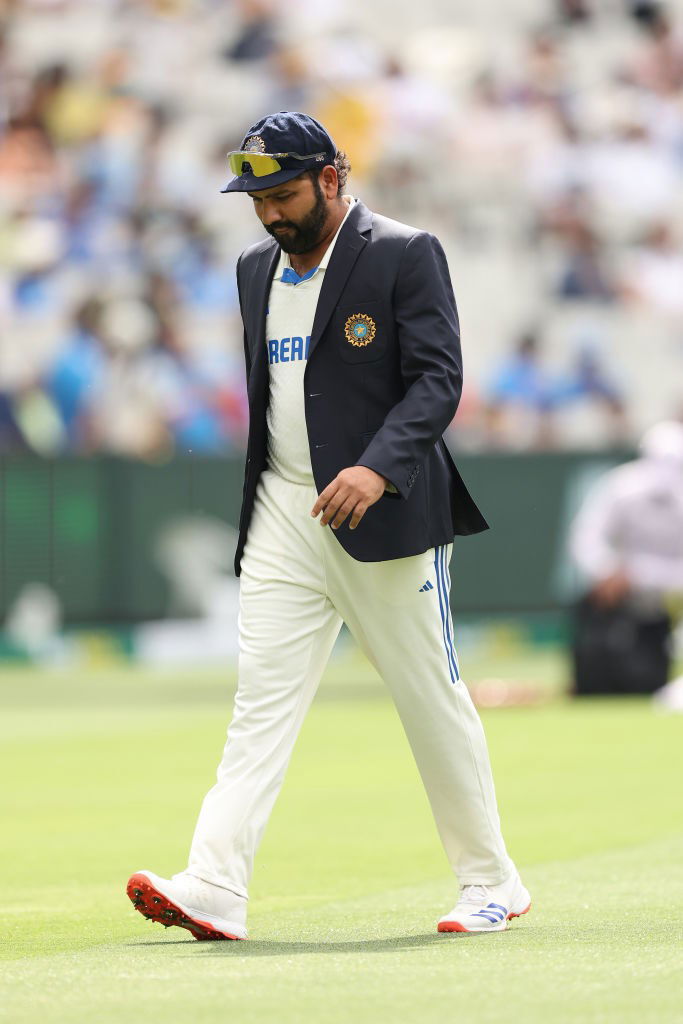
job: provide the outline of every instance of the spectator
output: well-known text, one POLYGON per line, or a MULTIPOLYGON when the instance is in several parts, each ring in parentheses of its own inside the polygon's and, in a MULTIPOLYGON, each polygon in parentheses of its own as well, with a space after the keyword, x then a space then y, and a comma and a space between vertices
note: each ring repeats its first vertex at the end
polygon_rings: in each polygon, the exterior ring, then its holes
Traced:
POLYGON ((607 425, 601 435, 604 441, 613 446, 624 445, 628 438, 628 420, 624 396, 601 358, 592 339, 582 339, 568 372, 558 375, 552 390, 552 407, 556 417, 569 407, 579 405, 583 414, 586 405, 596 407, 604 412, 607 425))
POLYGON ((228 62, 257 61, 268 57, 276 50, 277 24, 272 3, 267 0, 242 0, 237 6, 241 9, 241 21, 235 39, 224 49, 224 56, 228 62))
POLYGON ((59 183, 60 177, 56 160, 50 141, 43 128, 30 121, 12 118, 4 134, 0 135, 0 204, 16 209, 30 208, 34 201, 39 202, 43 196, 48 196, 59 183))
POLYGON ((558 8, 560 19, 570 25, 587 23, 592 17, 592 11, 591 4, 585 0, 558 0, 558 8))
POLYGON ((566 226, 564 237, 563 265, 560 272, 557 288, 558 297, 565 299, 590 299, 600 301, 611 301, 615 296, 615 292, 606 269, 602 249, 596 234, 587 220, 578 218, 566 226))
POLYGON ((53 400, 62 420, 65 438, 69 448, 74 451, 85 452, 91 449, 93 441, 88 417, 95 393, 101 390, 106 361, 106 354, 101 328, 103 305, 99 299, 91 296, 74 313, 74 327, 58 347, 56 360, 46 375, 45 388, 53 400))
POLYGON ((519 338, 513 352, 503 363, 494 375, 488 391, 485 411, 490 443, 497 447, 516 447, 522 442, 525 446, 543 447, 553 442, 552 420, 550 415, 553 398, 552 381, 541 363, 539 338, 535 332, 528 331, 519 338))
POLYGON ((663 95, 676 96, 683 87, 683 39, 675 30, 669 17, 660 3, 646 2, 638 2, 633 5, 633 14, 643 30, 646 40, 628 63, 626 70, 626 77, 641 88, 663 95))
POLYGON ((647 233, 642 244, 634 249, 626 260, 622 278, 622 286, 625 297, 679 323, 683 323, 683 256, 679 240, 675 238, 671 227, 664 221, 653 225, 647 233))

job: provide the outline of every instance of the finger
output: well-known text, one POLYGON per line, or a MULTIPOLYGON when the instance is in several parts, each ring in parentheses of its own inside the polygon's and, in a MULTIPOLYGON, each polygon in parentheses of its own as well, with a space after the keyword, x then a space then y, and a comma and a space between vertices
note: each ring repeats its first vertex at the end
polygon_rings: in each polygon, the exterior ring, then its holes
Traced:
POLYGON ((336 480, 334 480, 320 493, 311 511, 311 516, 315 518, 327 505, 335 493, 338 488, 338 484, 336 480))
POLYGON ((345 500, 349 492, 344 489, 339 489, 330 500, 325 507, 320 521, 323 526, 327 525, 334 517, 345 500))
POLYGON ((360 502, 355 507, 349 526, 351 530, 355 529, 363 517, 369 506, 360 502))
POLYGON ((333 520, 332 525, 332 529, 338 529, 346 519, 351 512, 353 512, 357 498, 351 498, 348 499, 342 504, 333 520))

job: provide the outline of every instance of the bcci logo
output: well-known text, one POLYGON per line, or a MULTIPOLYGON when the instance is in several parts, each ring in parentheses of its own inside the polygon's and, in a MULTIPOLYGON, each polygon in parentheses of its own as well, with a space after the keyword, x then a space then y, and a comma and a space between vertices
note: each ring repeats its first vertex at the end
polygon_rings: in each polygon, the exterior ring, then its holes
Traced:
POLYGON ((372 317, 362 313, 351 315, 346 321, 345 326, 345 335, 348 342, 355 347, 364 347, 370 344, 374 340, 376 333, 376 325, 372 317))
POLYGON ((266 153, 266 146, 262 137, 255 135, 246 139, 242 148, 244 152, 257 153, 266 153))

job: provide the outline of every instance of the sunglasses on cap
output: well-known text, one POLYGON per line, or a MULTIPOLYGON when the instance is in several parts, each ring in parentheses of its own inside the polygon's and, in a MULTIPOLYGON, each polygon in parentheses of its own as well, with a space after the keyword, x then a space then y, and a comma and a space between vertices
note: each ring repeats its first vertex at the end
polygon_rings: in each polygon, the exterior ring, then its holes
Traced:
POLYGON ((240 150, 229 152, 227 156, 230 169, 234 175, 241 176, 245 171, 245 164, 255 177, 263 177, 283 170, 296 168, 296 163, 293 164, 289 161, 311 162, 324 160, 327 154, 323 153, 308 154, 302 155, 294 153, 278 153, 270 154, 240 150))

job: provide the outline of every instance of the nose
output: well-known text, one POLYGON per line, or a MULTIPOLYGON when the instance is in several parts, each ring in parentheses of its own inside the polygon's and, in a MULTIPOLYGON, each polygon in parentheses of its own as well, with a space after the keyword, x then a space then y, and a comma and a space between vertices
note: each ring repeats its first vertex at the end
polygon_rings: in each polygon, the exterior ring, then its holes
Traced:
POLYGON ((260 210, 261 220, 264 225, 269 226, 276 225, 279 221, 284 220, 278 208, 277 204, 267 199, 264 199, 260 210))

